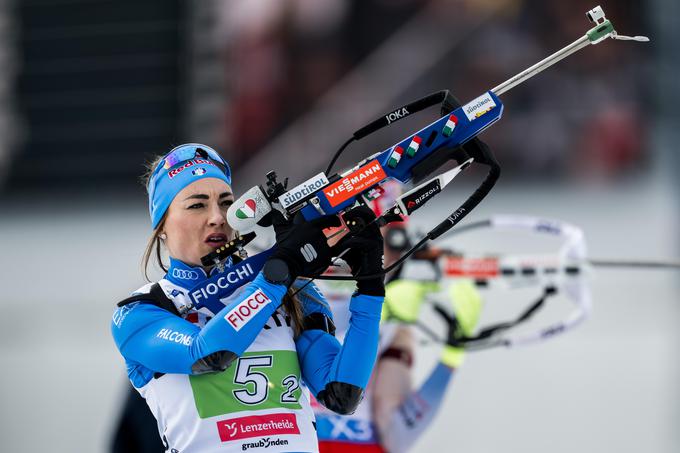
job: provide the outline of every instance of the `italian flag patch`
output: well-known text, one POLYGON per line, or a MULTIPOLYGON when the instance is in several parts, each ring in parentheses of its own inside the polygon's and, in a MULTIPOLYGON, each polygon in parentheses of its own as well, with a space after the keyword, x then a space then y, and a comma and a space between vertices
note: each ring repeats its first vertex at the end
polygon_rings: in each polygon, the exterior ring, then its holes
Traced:
POLYGON ((399 146, 395 146, 392 152, 389 157, 387 165, 392 168, 395 168, 401 159, 401 157, 403 153, 403 148, 399 146))
POLYGON ((237 209, 235 214, 237 218, 242 219, 254 218, 256 210, 256 202, 252 199, 247 199, 244 204, 244 205, 237 209))
POLYGON ((456 116, 452 114, 447 121, 443 129, 442 134, 447 137, 451 135, 453 132, 457 124, 458 120, 456 116))
POLYGON ((418 136, 414 136, 414 137, 409 146, 406 153, 408 157, 414 157, 417 152, 422 141, 422 139, 418 136))

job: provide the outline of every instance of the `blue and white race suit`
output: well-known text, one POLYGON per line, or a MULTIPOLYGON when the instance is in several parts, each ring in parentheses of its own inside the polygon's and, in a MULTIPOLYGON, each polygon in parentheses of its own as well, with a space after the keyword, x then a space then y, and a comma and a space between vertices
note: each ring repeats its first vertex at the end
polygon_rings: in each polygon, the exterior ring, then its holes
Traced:
MULTIPOLYGON (((115 310, 111 326, 114 341, 125 359, 129 380, 146 400, 157 421, 159 432, 170 451, 180 452, 273 451, 318 452, 317 439, 309 392, 318 397, 330 383, 343 383, 365 389, 376 357, 382 297, 353 295, 349 304, 351 319, 343 345, 331 334, 319 329, 304 330, 296 339, 290 317, 280 305, 287 287, 267 282, 261 274, 221 301, 225 307, 214 315, 204 308, 189 311, 180 317, 158 306, 143 302, 134 302, 115 310), (224 371, 208 372, 209 356, 225 351, 235 358, 224 371)), ((192 267, 173 259, 167 275, 157 283, 178 309, 189 304, 188 291, 210 277, 199 267, 192 267)), ((332 317, 326 300, 312 283, 298 294, 304 317, 316 312, 332 317)), ((139 289, 136 293, 148 293, 151 284, 139 289)))

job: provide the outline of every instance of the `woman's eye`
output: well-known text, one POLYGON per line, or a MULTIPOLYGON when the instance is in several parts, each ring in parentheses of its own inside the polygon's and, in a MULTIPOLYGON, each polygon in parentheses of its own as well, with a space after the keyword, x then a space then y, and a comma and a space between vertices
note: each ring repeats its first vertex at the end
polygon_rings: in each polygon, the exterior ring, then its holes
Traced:
POLYGON ((188 209, 199 209, 205 206, 204 205, 203 203, 196 203, 189 206, 188 209))
POLYGON ((221 206, 228 208, 233 204, 233 200, 226 200, 221 203, 221 206))

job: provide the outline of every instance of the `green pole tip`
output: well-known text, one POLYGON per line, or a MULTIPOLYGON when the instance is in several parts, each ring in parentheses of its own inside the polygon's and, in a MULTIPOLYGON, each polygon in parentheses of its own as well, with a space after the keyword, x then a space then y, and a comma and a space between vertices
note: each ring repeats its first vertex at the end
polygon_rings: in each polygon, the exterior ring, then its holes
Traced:
POLYGON ((614 28, 612 24, 609 20, 605 20, 588 31, 586 34, 591 44, 596 44, 605 39, 615 32, 614 28))

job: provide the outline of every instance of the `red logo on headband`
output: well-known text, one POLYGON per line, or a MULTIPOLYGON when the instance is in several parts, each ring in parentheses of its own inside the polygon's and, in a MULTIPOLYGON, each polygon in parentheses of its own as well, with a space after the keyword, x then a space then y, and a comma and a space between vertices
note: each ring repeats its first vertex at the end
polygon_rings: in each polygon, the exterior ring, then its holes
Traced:
POLYGON ((213 165, 211 166, 216 166, 212 161, 203 159, 197 158, 186 162, 181 166, 168 172, 168 175, 170 179, 177 175, 187 168, 189 168, 195 165, 204 164, 213 165))

